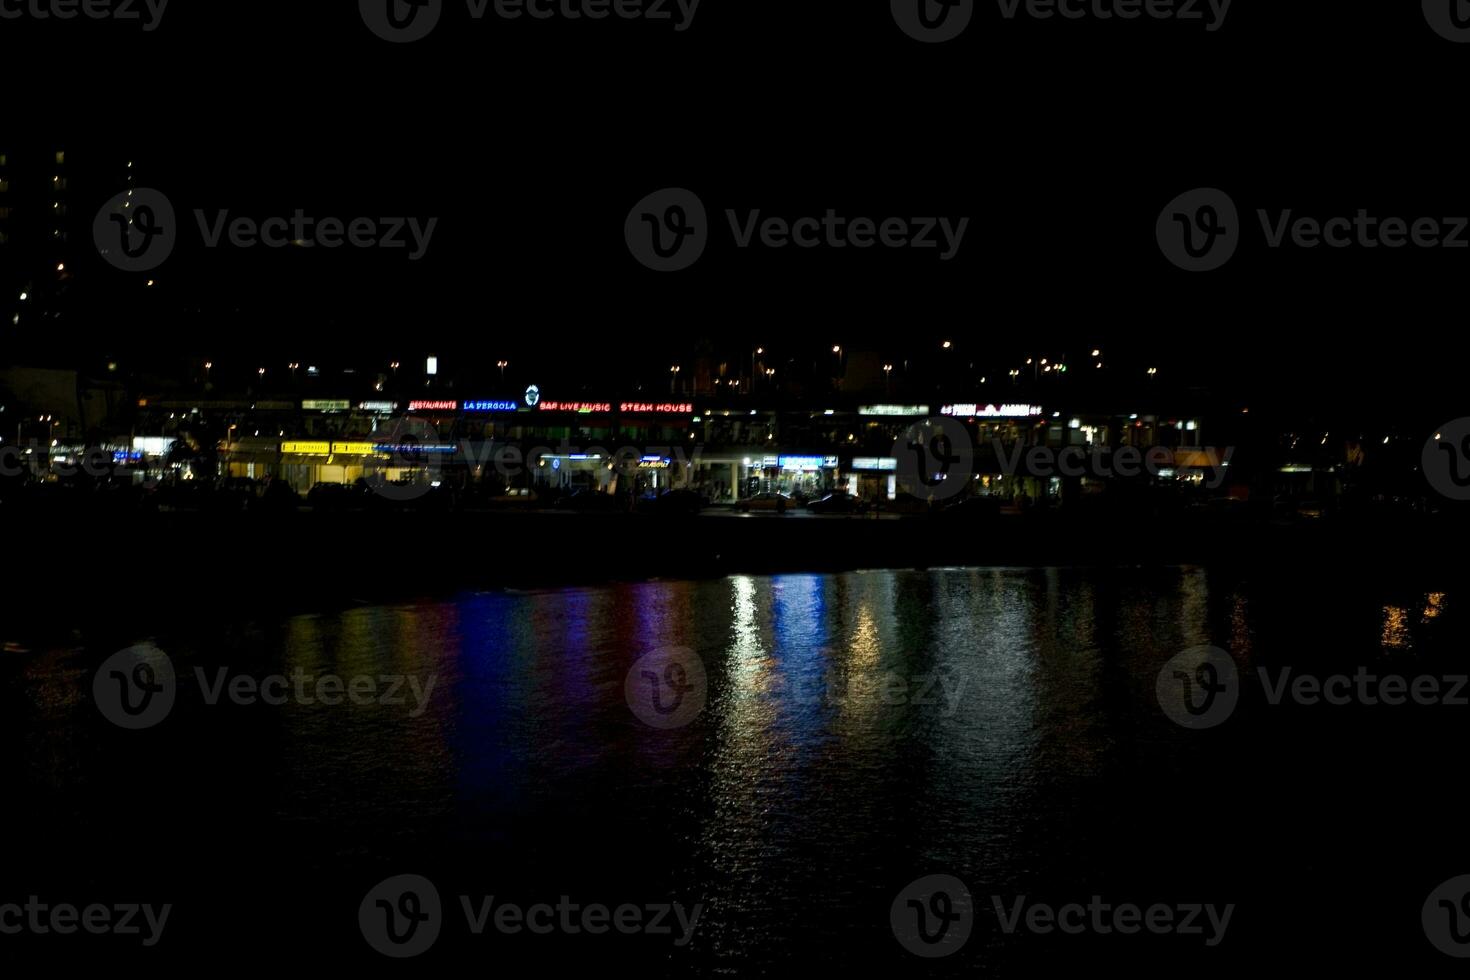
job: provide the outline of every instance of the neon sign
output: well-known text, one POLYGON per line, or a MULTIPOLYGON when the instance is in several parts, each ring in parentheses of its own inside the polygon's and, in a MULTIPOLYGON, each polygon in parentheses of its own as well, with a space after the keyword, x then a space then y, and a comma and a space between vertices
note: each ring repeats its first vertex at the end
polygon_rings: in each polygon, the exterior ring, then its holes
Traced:
POLYGON ((348 411, 351 406, 348 400, 304 400, 301 404, 303 411, 318 411, 325 412, 348 411))
POLYGON ((418 400, 409 402, 407 410, 411 412, 428 411, 457 411, 459 403, 455 400, 418 400))
POLYGON ((463 412, 513 412, 518 411, 519 405, 515 400, 468 400, 463 403, 463 412))
POLYGON ((544 411, 572 412, 581 414, 608 413, 613 409, 611 403, 601 402, 576 402, 540 401, 539 408, 544 411))
POLYGON ((693 412, 693 403, 657 403, 635 402, 623 402, 620 406, 620 411, 627 414, 684 414, 693 412))
POLYGON ((372 449, 377 453, 405 455, 411 455, 420 453, 435 454, 451 454, 457 452, 457 447, 452 444, 425 444, 407 443, 405 444, 375 444, 372 449))
POLYGON ((525 396, 525 402, 530 407, 536 407, 541 399, 541 393, 538 385, 532 384, 526 389, 525 396))
POLYGON ((941 406, 940 415, 957 416, 1003 418, 1019 418, 1039 416, 1044 414, 1042 407, 1037 405, 1021 404, 983 405, 974 403, 966 403, 941 406))
POLYGON ((858 410, 860 415, 871 416, 898 416, 902 417, 923 416, 928 414, 928 405, 910 405, 878 404, 872 405, 860 406, 858 410))
POLYGON ((373 412, 385 414, 390 414, 394 412, 396 407, 396 403, 392 401, 364 401, 359 404, 359 409, 363 411, 373 412))
POLYGON ((280 453, 290 455, 331 455, 331 443, 323 441, 293 441, 291 442, 283 442, 280 447, 280 453))
POLYGON ((825 468, 836 468, 839 460, 834 456, 812 456, 784 455, 777 458, 779 467, 784 470, 817 470, 825 468))

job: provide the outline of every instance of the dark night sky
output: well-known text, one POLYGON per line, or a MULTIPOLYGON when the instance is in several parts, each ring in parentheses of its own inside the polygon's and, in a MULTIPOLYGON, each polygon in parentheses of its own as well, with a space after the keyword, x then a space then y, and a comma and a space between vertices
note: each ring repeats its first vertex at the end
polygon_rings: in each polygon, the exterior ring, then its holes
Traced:
POLYGON ((186 242, 159 274, 167 289, 149 302, 202 308, 194 328, 140 305, 84 327, 86 345, 327 358, 340 351, 435 351, 448 358, 531 357, 583 372, 625 371, 711 343, 904 348, 951 336, 1001 371, 1022 351, 1079 350, 1092 345, 1192 372, 1217 388, 1353 402, 1407 397, 1453 401, 1463 352, 1458 302, 1470 252, 1265 250, 1254 219, 1257 206, 1326 216, 1363 209, 1407 218, 1468 214, 1452 99, 1470 65, 1470 47, 1445 43, 1426 27, 1418 4, 1235 3, 1221 32, 1175 23, 1004 22, 986 2, 964 38, 946 45, 920 46, 897 32, 884 2, 705 0, 690 31, 643 23, 470 23, 458 4, 430 40, 390 47, 363 29, 354 3, 274 4, 176 1, 155 34, 110 25, 5 23, 0 46, 48 78, 39 139, 138 158, 142 182, 163 188, 182 211, 227 207, 239 214, 423 215, 441 218, 429 258, 410 264, 399 253, 207 252, 186 242), (960 255, 734 250, 724 230, 693 270, 659 276, 635 264, 621 241, 624 215, 643 194, 673 184, 696 190, 722 228, 724 207, 786 215, 968 216, 972 221, 960 255), (1253 232, 1222 271, 1189 275, 1163 261, 1153 237, 1154 217, 1174 194, 1204 184, 1228 190, 1253 232))

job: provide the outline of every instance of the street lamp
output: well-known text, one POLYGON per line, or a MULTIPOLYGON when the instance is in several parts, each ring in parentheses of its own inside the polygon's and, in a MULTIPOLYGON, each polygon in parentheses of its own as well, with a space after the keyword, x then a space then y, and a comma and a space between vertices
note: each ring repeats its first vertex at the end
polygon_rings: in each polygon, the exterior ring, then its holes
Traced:
POLYGON ((505 372, 510 363, 506 360, 502 359, 497 361, 497 367, 499 368, 502 378, 502 385, 505 383, 505 372))
POLYGON ((670 367, 671 379, 670 391, 671 395, 675 395, 675 387, 678 375, 681 370, 681 366, 675 365, 670 367))

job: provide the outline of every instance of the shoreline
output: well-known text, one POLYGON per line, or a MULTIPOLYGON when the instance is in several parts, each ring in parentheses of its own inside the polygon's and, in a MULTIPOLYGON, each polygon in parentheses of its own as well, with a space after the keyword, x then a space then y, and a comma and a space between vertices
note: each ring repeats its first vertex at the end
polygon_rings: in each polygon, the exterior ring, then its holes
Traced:
POLYGON ((459 512, 234 514, 176 513, 77 516, 65 529, 11 515, 11 601, 51 608, 86 604, 115 612, 136 604, 297 606, 400 601, 407 597, 499 588, 550 588, 647 579, 699 579, 738 574, 822 574, 853 570, 949 567, 1100 567, 1210 565, 1289 574, 1291 568, 1349 570, 1366 575, 1466 574, 1451 545, 1470 524, 1455 514, 1334 517, 1280 523, 1206 513, 1172 517, 1070 516, 1059 512, 966 519, 942 515, 893 518, 709 514, 661 517, 633 514, 459 512))

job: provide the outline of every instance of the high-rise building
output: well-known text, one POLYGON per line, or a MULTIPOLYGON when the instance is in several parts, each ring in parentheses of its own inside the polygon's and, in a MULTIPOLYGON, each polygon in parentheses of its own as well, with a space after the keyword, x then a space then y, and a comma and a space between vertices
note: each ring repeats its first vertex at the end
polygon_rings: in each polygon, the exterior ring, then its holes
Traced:
POLYGON ((40 340, 49 337, 55 340, 68 319, 70 299, 79 278, 95 273, 101 265, 92 246, 91 221, 103 202, 132 186, 131 161, 84 154, 79 160, 60 147, 41 149, 0 145, 0 329, 7 360, 22 351, 36 349, 40 340))

